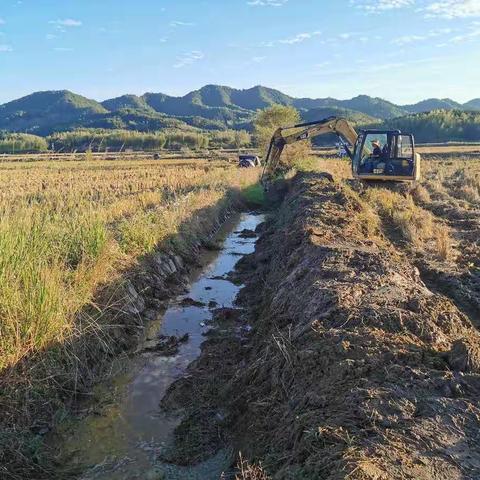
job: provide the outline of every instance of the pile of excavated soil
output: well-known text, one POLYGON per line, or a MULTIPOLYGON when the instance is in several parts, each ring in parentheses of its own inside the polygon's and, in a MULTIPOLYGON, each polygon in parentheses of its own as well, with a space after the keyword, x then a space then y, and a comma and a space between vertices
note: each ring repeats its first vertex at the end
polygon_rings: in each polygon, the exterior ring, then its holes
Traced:
POLYGON ((278 215, 265 226, 255 253, 240 262, 239 272, 246 285, 239 300, 247 310, 231 332, 245 331, 243 335, 214 334, 204 345, 202 357, 192 366, 189 377, 174 385, 164 401, 164 407, 188 412, 177 436, 178 446, 183 446, 181 458, 185 463, 201 460, 202 454, 184 447, 192 431, 210 454, 228 444, 252 462, 260 462, 273 479, 480 479, 480 334, 448 298, 431 292, 424 284, 411 260, 397 252, 380 231, 368 238, 364 208, 350 188, 314 174, 303 174, 294 178, 278 215))

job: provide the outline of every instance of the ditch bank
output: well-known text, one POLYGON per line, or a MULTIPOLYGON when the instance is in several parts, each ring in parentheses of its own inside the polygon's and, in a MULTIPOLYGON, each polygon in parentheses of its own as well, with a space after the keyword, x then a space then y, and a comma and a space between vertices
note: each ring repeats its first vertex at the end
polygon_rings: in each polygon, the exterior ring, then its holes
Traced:
MULTIPOLYGON (((218 240, 219 250, 204 258, 206 265, 191 276, 184 292, 169 301, 167 309, 149 325, 146 335, 129 358, 123 360, 122 372, 116 375, 106 384, 98 388, 96 394, 97 400, 83 403, 84 415, 63 425, 52 438, 52 443, 60 453, 58 472, 60 476, 80 478, 84 480, 184 479, 217 480, 231 462, 231 454, 228 449, 218 452, 205 462, 192 466, 176 461, 171 455, 171 438, 174 431, 182 422, 182 415, 171 415, 158 407, 168 388, 187 373, 187 366, 200 355, 202 342, 215 331, 214 324, 219 317, 233 317, 241 312, 233 306, 240 287, 228 278, 240 258, 253 252, 257 236, 253 231, 263 220, 263 214, 243 213, 223 226, 218 240)), ((189 398, 194 404, 196 398, 189 398)))
MULTIPOLYGON (((192 272, 200 270, 218 250, 218 234, 230 227, 241 211, 249 207, 249 194, 231 189, 219 203, 195 212, 195 216, 179 227, 178 234, 162 242, 155 253, 140 259, 134 267, 130 267, 99 290, 89 306, 79 314, 73 335, 61 344, 52 345, 44 351, 33 354, 16 365, 0 373, 0 479, 56 478, 56 451, 45 447, 45 440, 61 425, 67 424, 84 400, 97 399, 94 386, 107 379, 123 368, 122 363, 145 337, 148 325, 166 310, 169 300, 187 290, 192 272)), ((71 478, 68 473, 60 478, 71 478)), ((101 404, 106 398, 98 398, 101 404)))
POLYGON ((202 355, 188 367, 188 374, 171 386, 161 404, 166 413, 182 412, 183 420, 176 429, 174 446, 168 459, 188 466, 205 460, 228 446, 252 464, 261 463, 265 472, 255 469, 243 478, 258 478, 301 479, 475 479, 480 477, 480 449, 478 439, 480 428, 480 334, 449 299, 428 289, 413 262, 397 251, 381 231, 374 231, 368 223, 371 213, 347 183, 334 183, 323 176, 311 173, 295 176, 277 216, 264 227, 254 254, 239 261, 236 279, 246 284, 237 300, 247 312, 216 318, 216 329, 202 347, 202 355))

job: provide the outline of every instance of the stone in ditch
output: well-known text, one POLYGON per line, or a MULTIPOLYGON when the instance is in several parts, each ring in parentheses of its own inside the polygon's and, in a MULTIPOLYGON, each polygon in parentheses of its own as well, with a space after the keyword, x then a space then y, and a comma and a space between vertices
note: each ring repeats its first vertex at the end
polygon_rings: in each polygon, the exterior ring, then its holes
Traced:
POLYGON ((244 229, 239 233, 239 237, 242 238, 256 238, 258 235, 253 231, 249 229, 244 229))
POLYGON ((185 297, 187 298, 182 299, 180 303, 182 304, 180 305, 186 307, 190 306, 199 307, 204 307, 205 305, 204 303, 193 299, 189 297, 185 297))

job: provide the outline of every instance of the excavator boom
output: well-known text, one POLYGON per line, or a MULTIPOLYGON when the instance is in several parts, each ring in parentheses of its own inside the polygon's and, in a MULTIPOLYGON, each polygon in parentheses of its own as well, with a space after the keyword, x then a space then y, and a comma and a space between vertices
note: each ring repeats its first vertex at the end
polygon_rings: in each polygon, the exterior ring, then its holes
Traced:
POLYGON ((268 180, 272 178, 280 162, 281 155, 285 146, 286 145, 316 137, 324 134, 333 133, 339 136, 346 149, 347 153, 352 160, 353 154, 346 143, 348 142, 352 147, 356 143, 358 136, 357 132, 345 118, 332 117, 323 120, 312 122, 299 124, 291 126, 278 128, 272 137, 264 164, 264 168, 262 176, 262 184, 265 184, 268 180), (294 132, 288 134, 289 130, 294 132))

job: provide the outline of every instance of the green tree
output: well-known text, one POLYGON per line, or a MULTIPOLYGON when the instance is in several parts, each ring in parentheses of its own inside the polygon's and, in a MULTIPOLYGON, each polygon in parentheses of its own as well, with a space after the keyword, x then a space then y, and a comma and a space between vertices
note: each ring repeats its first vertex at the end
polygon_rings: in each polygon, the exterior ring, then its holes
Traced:
POLYGON ((251 137, 249 133, 247 131, 243 130, 238 130, 240 131, 235 131, 234 136, 234 147, 238 149, 247 146, 251 143, 251 137))
POLYGON ((167 139, 163 133, 159 132, 147 133, 128 130, 82 129, 72 131, 56 133, 46 138, 50 144, 54 146, 55 150, 67 152, 76 150, 81 151, 86 151, 90 149, 92 151, 117 151, 126 149, 141 150, 145 151, 162 149, 165 145, 167 139))
MULTIPOLYGON (((274 105, 261 111, 259 111, 254 121, 254 132, 255 144, 259 149, 260 153, 266 155, 267 150, 274 132, 278 128, 284 126, 291 126, 300 123, 301 119, 300 114, 294 107, 278 105, 274 105)), ((282 155, 281 163, 286 167, 290 167, 308 156, 310 149, 310 144, 307 140, 286 146, 282 155)))

